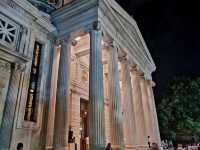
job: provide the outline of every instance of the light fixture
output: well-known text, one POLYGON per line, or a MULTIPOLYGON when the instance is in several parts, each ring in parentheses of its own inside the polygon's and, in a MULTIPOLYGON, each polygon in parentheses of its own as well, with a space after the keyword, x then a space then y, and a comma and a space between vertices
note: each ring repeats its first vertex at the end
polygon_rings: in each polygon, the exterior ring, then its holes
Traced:
POLYGON ((81 40, 81 39, 80 35, 79 37, 76 37, 75 39, 77 42, 81 40))

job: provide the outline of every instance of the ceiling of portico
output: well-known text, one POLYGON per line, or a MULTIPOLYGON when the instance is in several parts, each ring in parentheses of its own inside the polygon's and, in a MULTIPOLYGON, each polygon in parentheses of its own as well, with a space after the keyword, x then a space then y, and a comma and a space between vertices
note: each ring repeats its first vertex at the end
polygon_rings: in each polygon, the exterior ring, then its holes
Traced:
MULTIPOLYGON (((87 34, 83 36, 79 36, 75 38, 76 43, 77 42, 75 46, 73 46, 73 48, 72 55, 73 55, 82 62, 88 66, 89 66, 89 62, 90 46, 90 36, 91 35, 87 34)), ((107 64, 107 49, 108 48, 104 47, 104 43, 102 40, 102 49, 103 47, 102 56, 102 60, 103 64, 107 64)))

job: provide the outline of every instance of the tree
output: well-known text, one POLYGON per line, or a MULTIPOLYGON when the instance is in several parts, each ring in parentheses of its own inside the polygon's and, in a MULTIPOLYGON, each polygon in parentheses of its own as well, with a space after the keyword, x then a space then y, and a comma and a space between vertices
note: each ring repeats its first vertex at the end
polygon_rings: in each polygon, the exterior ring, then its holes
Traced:
POLYGON ((173 79, 169 84, 166 92, 161 100, 159 105, 158 106, 158 115, 161 133, 162 137, 167 138, 169 138, 175 140, 179 142, 190 142, 191 138, 192 135, 197 134, 195 135, 200 135, 200 78, 192 79, 193 78, 179 77, 174 79, 173 79))

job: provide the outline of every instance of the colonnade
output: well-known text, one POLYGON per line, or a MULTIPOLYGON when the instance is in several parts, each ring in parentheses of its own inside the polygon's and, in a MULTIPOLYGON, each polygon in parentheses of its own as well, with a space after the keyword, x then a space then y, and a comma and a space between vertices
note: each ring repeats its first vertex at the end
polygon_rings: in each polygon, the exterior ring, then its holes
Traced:
MULTIPOLYGON (((108 81, 109 99, 111 130, 111 141, 113 149, 118 150, 144 148, 147 146, 147 136, 150 136, 153 142, 158 142, 160 141, 158 124, 152 88, 152 81, 145 80, 143 73, 139 73, 136 65, 130 63, 130 62, 126 55, 119 57, 118 49, 113 42, 110 42, 108 53, 108 81), (126 111, 122 112, 121 96, 124 100, 125 110, 126 111), (124 124, 127 128, 124 132, 123 128, 124 124), (120 79, 122 84, 120 89, 120 79), (126 140, 124 140, 126 136, 126 140)), ((52 79, 52 87, 55 87, 56 83, 58 88, 52 88, 51 92, 54 93, 50 100, 48 122, 47 128, 46 149, 63 150, 68 150, 68 139, 69 117, 67 111, 69 103, 70 71, 70 56, 71 38, 67 38, 67 40, 62 40, 60 44, 61 46, 59 58, 59 71, 57 67, 58 74, 52 77, 58 77, 58 82, 54 81, 57 79, 52 79), (56 115, 51 115, 52 111, 56 115)), ((90 31, 90 50, 89 83, 89 123, 90 129, 89 133, 90 145, 90 150, 104 150, 106 144, 105 135, 105 122, 104 105, 103 74, 102 51, 102 30, 97 22, 90 31)), ((58 60, 54 60, 58 65, 58 60)))

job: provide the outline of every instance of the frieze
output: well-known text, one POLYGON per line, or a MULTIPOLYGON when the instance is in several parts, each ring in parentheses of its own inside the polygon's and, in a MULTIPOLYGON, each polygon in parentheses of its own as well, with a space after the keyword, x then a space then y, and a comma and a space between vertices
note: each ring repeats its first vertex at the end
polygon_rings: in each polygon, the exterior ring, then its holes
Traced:
POLYGON ((12 1, 14 0, 6 0, 7 4, 11 7, 15 9, 16 8, 16 4, 12 1))
POLYGON ((11 69, 10 63, 6 62, 0 60, 0 72, 5 72, 10 73, 10 69, 11 69))

